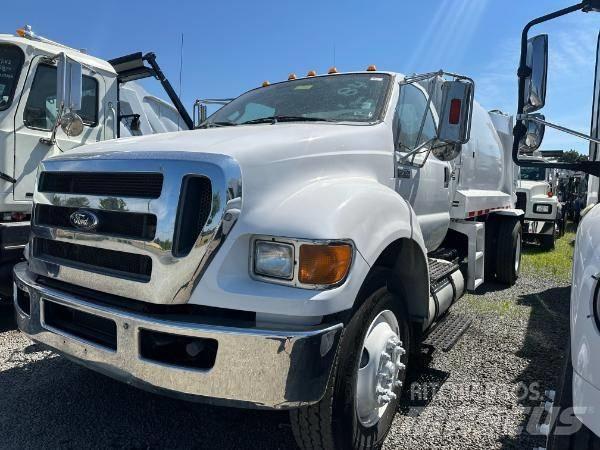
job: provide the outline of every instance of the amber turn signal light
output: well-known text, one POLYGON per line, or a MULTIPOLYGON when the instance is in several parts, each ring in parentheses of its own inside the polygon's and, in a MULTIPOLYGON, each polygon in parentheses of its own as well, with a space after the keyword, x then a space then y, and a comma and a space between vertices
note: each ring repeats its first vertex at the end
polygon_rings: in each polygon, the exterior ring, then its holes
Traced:
POLYGON ((300 246, 298 278, 300 282, 304 284, 325 285, 331 285, 342 281, 348 273, 352 259, 352 248, 350 244, 303 244, 300 246))

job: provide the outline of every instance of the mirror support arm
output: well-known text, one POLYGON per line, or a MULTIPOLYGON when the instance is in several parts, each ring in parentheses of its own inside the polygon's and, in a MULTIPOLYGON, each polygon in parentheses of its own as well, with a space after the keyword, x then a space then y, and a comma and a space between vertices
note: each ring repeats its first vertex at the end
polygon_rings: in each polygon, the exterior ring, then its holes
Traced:
MULTIPOLYGON (((529 166, 542 165, 546 167, 584 170, 589 171, 593 169, 593 174, 600 173, 600 162, 588 161, 584 164, 580 163, 576 164, 560 163, 539 163, 527 162, 520 160, 518 156, 519 150, 519 142, 526 132, 527 128, 524 123, 524 119, 533 120, 533 119, 523 114, 525 101, 525 82, 531 71, 531 69, 526 65, 528 33, 531 28, 536 25, 580 10, 586 12, 598 9, 600 1, 596 0, 583 0, 582 2, 556 11, 532 20, 523 29, 521 39, 521 48, 518 72, 518 100, 516 122, 513 131, 514 141, 513 139, 512 158, 515 164, 519 166, 529 166)), ((553 128, 562 129, 557 126, 543 121, 543 123, 553 128)), ((575 132, 570 132, 573 130, 561 129, 563 131, 580 136, 575 132)), ((588 136, 582 135, 579 137, 589 138, 588 136)), ((541 119, 537 119, 535 120, 541 123, 541 119)))
POLYGON ((565 127, 548 122, 539 118, 534 115, 530 114, 521 114, 520 116, 516 116, 518 120, 526 120, 536 122, 544 125, 548 127, 553 128, 566 133, 595 143, 600 144, 600 140, 587 135, 565 127))

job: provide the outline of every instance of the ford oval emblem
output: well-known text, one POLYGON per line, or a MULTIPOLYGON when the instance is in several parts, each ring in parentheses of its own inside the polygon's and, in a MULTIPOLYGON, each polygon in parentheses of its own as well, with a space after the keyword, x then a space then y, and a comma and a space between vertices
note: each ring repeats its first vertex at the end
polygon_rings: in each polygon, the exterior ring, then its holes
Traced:
POLYGON ((80 230, 87 231, 94 231, 98 227, 99 221, 97 215, 90 211, 84 210, 77 210, 70 215, 70 221, 72 225, 76 228, 80 230))

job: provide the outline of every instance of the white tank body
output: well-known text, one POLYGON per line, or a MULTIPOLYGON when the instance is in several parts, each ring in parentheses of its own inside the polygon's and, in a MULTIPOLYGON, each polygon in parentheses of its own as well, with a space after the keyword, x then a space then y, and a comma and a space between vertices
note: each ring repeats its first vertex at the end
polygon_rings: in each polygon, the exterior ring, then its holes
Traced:
POLYGON ((451 217, 455 219, 470 218, 487 214, 490 210, 513 208, 515 200, 514 193, 515 166, 512 161, 511 153, 512 149, 512 117, 499 112, 488 113, 479 103, 474 101, 470 139, 468 143, 464 145, 460 156, 454 163, 455 179, 451 193, 452 202, 451 217))
POLYGON ((504 182, 504 151, 502 143, 488 112, 481 107, 478 103, 474 101, 471 132, 471 137, 468 143, 464 145, 461 157, 462 164, 459 189, 502 190, 504 182))

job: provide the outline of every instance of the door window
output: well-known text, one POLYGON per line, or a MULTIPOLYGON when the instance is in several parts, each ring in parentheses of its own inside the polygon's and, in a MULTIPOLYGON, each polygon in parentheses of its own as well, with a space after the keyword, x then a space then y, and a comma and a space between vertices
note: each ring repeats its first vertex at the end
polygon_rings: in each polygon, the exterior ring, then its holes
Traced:
POLYGON ((399 98, 396 110, 396 149, 403 152, 408 152, 436 137, 436 126, 431 109, 427 107, 427 99, 421 90, 411 84, 401 86, 399 98))
MULTIPOLYGON (((24 122, 27 127, 44 130, 51 130, 56 120, 57 110, 56 98, 57 78, 57 72, 56 67, 43 64, 38 66, 26 104, 24 114, 24 122)), ((97 125, 98 121, 98 81, 92 77, 83 75, 82 84, 82 107, 77 113, 82 119, 84 124, 92 127, 97 125)))

